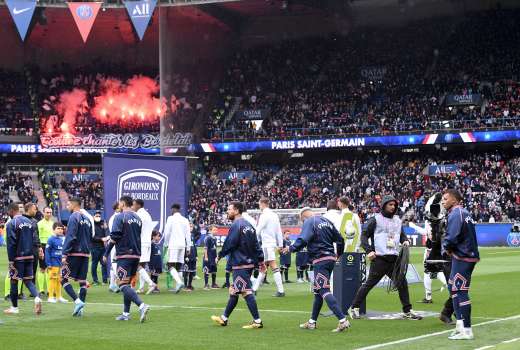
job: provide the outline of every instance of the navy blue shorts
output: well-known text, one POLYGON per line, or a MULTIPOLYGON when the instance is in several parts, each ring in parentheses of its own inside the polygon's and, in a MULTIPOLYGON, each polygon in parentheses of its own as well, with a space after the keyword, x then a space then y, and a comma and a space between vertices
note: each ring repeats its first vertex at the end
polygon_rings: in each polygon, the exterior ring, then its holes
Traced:
POLYGON ((320 290, 325 290, 330 289, 330 278, 335 265, 335 261, 329 260, 327 261, 323 261, 313 265, 314 276, 313 291, 315 294, 319 294, 320 290))
POLYGON ((285 266, 287 269, 291 264, 291 254, 289 253, 285 254, 280 254, 280 258, 279 261, 281 266, 285 266))
POLYGON ((14 266, 9 271, 9 275, 10 279, 19 280, 29 280, 33 279, 34 275, 33 270, 33 259, 27 260, 18 260, 14 261, 14 266))
POLYGON ((72 280, 80 282, 86 281, 88 271, 89 267, 89 257, 77 256, 68 256, 65 262, 62 267, 62 279, 72 280))
POLYGON ((210 260, 203 262, 203 272, 208 274, 217 273, 217 265, 216 265, 213 260, 213 264, 210 260))
POLYGON ((449 285, 452 292, 463 291, 469 291, 472 273, 477 262, 468 262, 452 258, 452 264, 451 273, 449 277, 449 285))
POLYGON ((252 267, 248 269, 238 269, 232 270, 233 276, 233 282, 232 286, 234 294, 239 294, 245 292, 252 291, 252 285, 251 278, 253 270, 252 267))
POLYGON ((196 260, 193 260, 189 259, 183 266, 183 271, 186 272, 196 272, 197 268, 196 264, 196 260))
POLYGON ((296 255, 296 266, 301 267, 306 267, 309 263, 308 252, 297 252, 296 255))
POLYGON ((154 264, 150 263, 149 265, 148 263, 148 268, 150 269, 150 273, 155 276, 157 276, 161 274, 162 272, 162 265, 160 264, 154 264))
POLYGON ((129 282, 134 275, 136 275, 138 269, 139 263, 139 259, 134 259, 122 258, 124 259, 119 258, 117 261, 117 271, 116 269, 117 279, 121 282, 129 282))

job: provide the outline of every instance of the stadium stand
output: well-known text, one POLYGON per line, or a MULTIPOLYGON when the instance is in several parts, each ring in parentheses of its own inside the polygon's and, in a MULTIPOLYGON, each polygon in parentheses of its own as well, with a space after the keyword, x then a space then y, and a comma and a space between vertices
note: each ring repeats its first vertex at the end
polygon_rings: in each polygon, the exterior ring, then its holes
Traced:
POLYGON ((226 165, 216 162, 207 166, 193 178, 193 192, 190 202, 191 216, 195 221, 210 224, 226 224, 225 214, 227 202, 233 199, 243 200, 249 209, 256 209, 261 196, 268 195, 274 208, 289 209, 307 206, 318 208, 326 206, 327 200, 344 195, 350 198, 354 207, 363 221, 372 215, 379 208, 381 196, 391 193, 400 201, 400 213, 410 219, 422 221, 425 202, 431 193, 455 186, 461 189, 476 221, 488 222, 492 216, 496 222, 507 222, 520 219, 520 183, 517 179, 520 174, 520 158, 497 152, 455 156, 387 154, 350 156, 334 160, 311 161, 305 160, 276 165, 254 163, 226 165), (436 175, 425 174, 428 166, 454 164, 458 166, 455 172, 436 175), (243 179, 226 179, 228 172, 235 173, 251 172, 250 177, 243 179))

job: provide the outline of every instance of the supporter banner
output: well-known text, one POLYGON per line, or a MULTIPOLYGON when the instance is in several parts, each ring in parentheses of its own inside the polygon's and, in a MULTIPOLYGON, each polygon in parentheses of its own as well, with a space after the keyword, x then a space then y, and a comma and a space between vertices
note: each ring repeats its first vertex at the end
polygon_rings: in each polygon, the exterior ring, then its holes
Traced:
POLYGON ((160 154, 160 148, 138 148, 130 149, 126 148, 90 147, 82 147, 84 146, 75 147, 71 146, 67 147, 46 147, 36 144, 0 144, 0 153, 43 153, 41 154, 49 153, 94 153, 101 154, 109 152, 118 153, 130 153, 153 154, 160 154))
POLYGON ((143 0, 141 1, 124 1, 125 6, 127 10, 129 16, 133 24, 137 34, 140 40, 142 40, 149 23, 154 11, 156 4, 156 0, 143 0))
POLYGON ((30 24, 36 7, 36 0, 6 0, 5 2, 14 21, 21 38, 23 42, 24 41, 30 24))
POLYGON ((481 105, 482 103, 482 96, 479 94, 465 94, 461 95, 447 95, 446 97, 445 104, 448 106, 471 105, 481 105))
POLYGON ((100 8, 102 4, 101 2, 66 2, 69 8, 84 42, 86 42, 100 8))
POLYGON ((66 173, 65 178, 68 182, 74 182, 91 181, 95 181, 99 180, 99 175, 95 174, 67 174, 66 173))
POLYGON ((251 171, 240 171, 236 172, 223 172, 219 173, 219 178, 225 180, 241 180, 246 178, 248 179, 252 179, 253 177, 253 172, 251 171))
POLYGON ((404 147, 408 147, 437 144, 451 144, 472 143, 495 142, 520 140, 520 130, 508 130, 506 131, 486 131, 451 133, 400 135, 390 136, 358 136, 342 138, 314 139, 273 140, 263 141, 241 142, 205 143, 192 145, 191 150, 200 153, 229 152, 252 152, 257 151, 280 150, 339 149, 346 148, 385 147, 389 146, 404 147))
POLYGON ((365 78, 367 80, 382 80, 385 76, 387 71, 386 67, 363 67, 365 68, 361 68, 360 73, 361 77, 365 78))
POLYGON ((102 164, 103 168, 104 201, 105 217, 109 218, 113 214, 112 205, 122 196, 130 196, 134 199, 143 199, 146 209, 156 223, 156 228, 162 232, 167 218, 171 212, 170 208, 173 203, 179 203, 185 213, 187 206, 186 159, 181 157, 142 156, 114 154, 110 153, 103 156, 102 164))
POLYGON ((263 120, 269 117, 270 115, 270 110, 268 109, 257 109, 255 110, 247 110, 237 111, 235 115, 237 119, 242 120, 263 120))
POLYGON ((167 135, 162 137, 156 134, 92 134, 79 136, 71 135, 40 135, 41 144, 44 148, 57 147, 77 147, 110 148, 124 148, 133 149, 142 148, 146 149, 151 148, 157 148, 161 146, 178 147, 186 147, 191 144, 193 136, 191 133, 177 133, 167 135))
POLYGON ((459 169, 458 165, 454 164, 446 164, 442 165, 433 165, 428 167, 428 175, 433 176, 437 176, 449 174, 456 173, 460 170, 459 169))

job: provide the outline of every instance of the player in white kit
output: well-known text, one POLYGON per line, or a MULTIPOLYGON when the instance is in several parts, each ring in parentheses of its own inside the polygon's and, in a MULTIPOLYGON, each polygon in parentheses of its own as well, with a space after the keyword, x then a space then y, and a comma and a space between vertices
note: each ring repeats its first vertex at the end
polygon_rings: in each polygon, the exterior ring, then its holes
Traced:
MULTIPOLYGON (((261 243, 264 256, 264 261, 265 267, 270 267, 273 273, 273 277, 277 288, 277 293, 272 296, 283 297, 285 296, 281 273, 276 261, 276 250, 280 250, 283 246, 283 238, 282 231, 278 215, 269 208, 269 200, 264 197, 259 200, 259 206, 262 213, 259 218, 257 228, 257 235, 261 243)), ((253 291, 257 291, 263 281, 267 271, 261 267, 258 278, 255 281, 253 287, 253 291)))
POLYGON ((142 222, 141 239, 141 255, 138 268, 139 282, 137 293, 143 293, 145 282, 149 287, 146 294, 149 294, 155 290, 157 286, 152 280, 147 270, 151 255, 151 240, 152 232, 155 227, 155 224, 152 219, 150 214, 144 209, 144 201, 140 199, 134 199, 132 210, 138 215, 142 222))
POLYGON ((185 287, 182 277, 182 266, 185 260, 185 252, 189 255, 192 244, 189 220, 182 216, 180 212, 180 204, 172 204, 172 215, 167 220, 163 235, 164 237, 164 243, 168 248, 168 271, 176 282, 175 294, 185 287))

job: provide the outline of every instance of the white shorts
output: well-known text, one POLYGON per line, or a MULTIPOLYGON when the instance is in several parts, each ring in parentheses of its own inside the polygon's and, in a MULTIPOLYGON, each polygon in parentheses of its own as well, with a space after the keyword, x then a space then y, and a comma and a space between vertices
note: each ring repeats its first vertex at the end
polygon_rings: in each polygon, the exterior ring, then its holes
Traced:
POLYGON ((145 244, 146 245, 141 245, 141 250, 140 263, 146 263, 150 262, 151 250, 151 245, 145 244))
POLYGON ((178 249, 172 248, 169 249, 168 250, 168 263, 184 263, 185 251, 186 250, 183 248, 178 249))
POLYGON ((262 248, 264 256, 264 261, 266 262, 271 261, 275 261, 276 259, 275 248, 273 247, 270 247, 266 248, 262 248))

